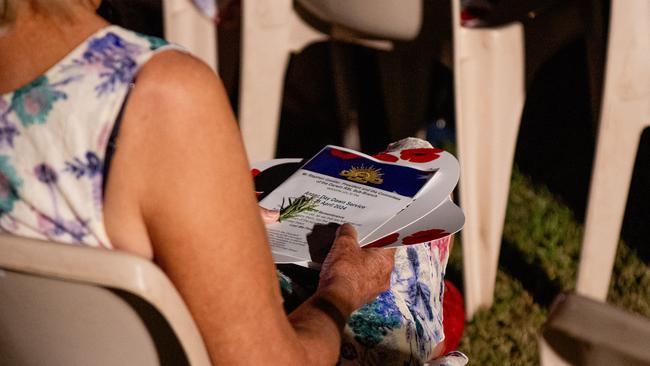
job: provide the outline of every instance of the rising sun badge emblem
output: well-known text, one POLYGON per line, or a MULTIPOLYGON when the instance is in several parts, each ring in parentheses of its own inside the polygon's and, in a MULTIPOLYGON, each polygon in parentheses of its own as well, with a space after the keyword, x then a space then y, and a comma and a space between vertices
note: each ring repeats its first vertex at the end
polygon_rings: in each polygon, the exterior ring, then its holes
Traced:
POLYGON ((362 165, 361 167, 354 167, 354 166, 349 169, 341 171, 339 174, 344 177, 351 181, 362 183, 382 184, 384 180, 380 177, 383 175, 380 168, 366 167, 362 165))

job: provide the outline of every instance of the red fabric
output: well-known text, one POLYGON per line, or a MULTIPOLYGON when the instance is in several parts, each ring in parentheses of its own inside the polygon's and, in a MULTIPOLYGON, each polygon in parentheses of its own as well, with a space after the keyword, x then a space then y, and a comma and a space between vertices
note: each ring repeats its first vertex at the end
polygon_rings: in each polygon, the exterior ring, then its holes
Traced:
POLYGON ((444 355, 457 349, 463 334, 465 318, 464 303, 463 297, 457 288, 451 283, 451 282, 444 280, 445 290, 443 300, 443 326, 445 337, 445 348, 443 354, 444 355))

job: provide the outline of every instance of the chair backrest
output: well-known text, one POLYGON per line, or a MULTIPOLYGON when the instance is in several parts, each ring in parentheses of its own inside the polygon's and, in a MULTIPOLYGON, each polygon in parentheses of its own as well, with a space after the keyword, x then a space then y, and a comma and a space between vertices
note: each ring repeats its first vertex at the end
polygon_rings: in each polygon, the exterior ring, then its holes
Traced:
POLYGON ((168 278, 152 262, 126 253, 52 243, 0 234, 0 365, 209 365, 210 361, 199 331, 180 296, 168 278))
POLYGON ((296 1, 315 16, 326 22, 342 26, 367 37, 394 40, 409 40, 415 38, 421 29, 423 9, 422 0, 300 0, 296 1))

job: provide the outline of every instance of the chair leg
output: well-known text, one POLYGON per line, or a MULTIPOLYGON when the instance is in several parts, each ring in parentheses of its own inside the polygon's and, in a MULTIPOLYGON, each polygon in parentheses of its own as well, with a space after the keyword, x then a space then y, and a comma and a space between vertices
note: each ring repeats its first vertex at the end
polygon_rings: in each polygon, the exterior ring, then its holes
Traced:
POLYGON ((558 355, 547 343, 542 336, 538 336, 538 346, 540 357, 540 366, 571 366, 571 364, 567 362, 558 355))
POLYGON ((522 24, 512 24, 503 28, 482 30, 454 27, 454 60, 458 153, 461 167, 460 200, 466 216, 466 223, 462 232, 466 311, 469 318, 481 307, 490 306, 492 302, 500 247, 516 140, 525 96, 523 30, 522 24))
MULTIPOLYGON (((639 129, 634 126, 603 119, 601 123, 593 172, 579 269, 577 281, 577 293, 603 301, 606 300, 624 213, 640 135, 639 129)), ((617 122, 626 122, 618 119, 617 122)))
POLYGON ((650 31, 650 0, 614 0, 612 2, 606 76, 604 91, 602 114, 599 130, 596 155, 593 171, 577 285, 578 293, 601 300, 606 299, 613 266, 638 144, 643 127, 650 125, 650 72, 647 67, 647 61, 650 54, 650 40, 647 36, 650 31))
POLYGON ((190 2, 182 0, 163 0, 164 23, 164 28, 165 38, 169 41, 181 45, 191 52, 207 64, 214 70, 217 70, 217 36, 216 27, 211 20, 199 12, 190 2))
POLYGON ((359 131, 359 106, 358 89, 353 82, 353 65, 351 56, 349 53, 349 48, 339 42, 332 42, 330 49, 332 69, 332 75, 335 87, 336 101, 338 112, 339 125, 342 132, 342 142, 343 146, 356 150, 361 150, 361 141, 359 131))
POLYGON ((242 44, 239 113, 239 122, 249 161, 260 161, 272 159, 275 153, 284 80, 290 49, 290 19, 293 3, 289 0, 258 0, 242 2, 242 44))
POLYGON ((254 162, 272 159, 275 155, 286 69, 291 51, 298 51, 308 44, 327 38, 304 23, 293 10, 293 2, 289 0, 251 0, 243 2, 241 73, 239 109, 239 124, 249 161, 254 162))

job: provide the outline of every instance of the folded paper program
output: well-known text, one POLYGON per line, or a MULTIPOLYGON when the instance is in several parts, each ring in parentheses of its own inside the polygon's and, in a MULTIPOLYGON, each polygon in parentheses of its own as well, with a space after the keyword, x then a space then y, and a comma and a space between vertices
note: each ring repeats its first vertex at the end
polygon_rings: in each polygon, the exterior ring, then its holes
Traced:
POLYGON ((265 208, 280 211, 280 222, 266 226, 275 261, 279 263, 291 263, 320 262, 327 253, 333 237, 333 230, 342 223, 351 223, 358 231, 360 246, 377 247, 393 247, 423 243, 453 234, 462 228, 464 221, 463 211, 448 198, 457 183, 459 172, 457 160, 444 150, 431 147, 426 141, 410 138, 391 144, 388 151, 374 156, 370 156, 342 147, 326 146, 319 153, 303 162, 299 159, 281 159, 255 164, 253 168, 260 205, 265 208))

